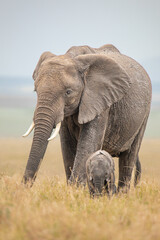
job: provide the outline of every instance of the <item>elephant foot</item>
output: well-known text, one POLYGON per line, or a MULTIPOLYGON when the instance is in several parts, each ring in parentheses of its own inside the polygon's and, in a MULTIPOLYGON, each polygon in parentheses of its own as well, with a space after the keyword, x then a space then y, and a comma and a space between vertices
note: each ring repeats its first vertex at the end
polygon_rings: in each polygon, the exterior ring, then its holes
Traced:
POLYGON ((117 193, 117 189, 115 184, 112 188, 112 195, 116 194, 117 193))
POLYGON ((82 186, 83 187, 87 186, 86 185, 86 175, 82 174, 84 175, 78 176, 73 175, 73 172, 68 181, 69 186, 70 185, 76 185, 78 187, 82 186))
POLYGON ((122 193, 127 194, 130 189, 130 181, 122 181, 124 182, 119 182, 118 187, 118 193, 122 193))
POLYGON ((138 156, 136 163, 135 177, 134 180, 134 187, 136 187, 136 185, 140 182, 141 176, 141 164, 138 156))

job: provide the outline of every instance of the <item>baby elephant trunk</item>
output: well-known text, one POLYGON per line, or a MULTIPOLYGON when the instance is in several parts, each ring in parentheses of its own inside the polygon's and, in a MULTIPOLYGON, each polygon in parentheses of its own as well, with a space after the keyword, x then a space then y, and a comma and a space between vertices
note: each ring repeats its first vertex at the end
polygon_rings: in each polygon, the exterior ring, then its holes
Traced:
POLYGON ((94 180, 95 192, 96 195, 101 195, 102 193, 102 191, 104 187, 104 182, 102 178, 98 176, 97 177, 96 176, 94 180))

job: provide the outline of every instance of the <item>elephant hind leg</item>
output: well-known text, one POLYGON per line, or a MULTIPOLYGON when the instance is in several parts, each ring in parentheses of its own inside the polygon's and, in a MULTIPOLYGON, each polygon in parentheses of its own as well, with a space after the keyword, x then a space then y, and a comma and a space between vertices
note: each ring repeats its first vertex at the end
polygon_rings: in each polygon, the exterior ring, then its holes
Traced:
POLYGON ((134 152, 133 149, 130 151, 126 151, 122 153, 121 154, 119 158, 119 179, 118 186, 118 190, 119 192, 122 187, 123 191, 123 192, 127 192, 130 187, 130 182, 132 174, 133 169, 135 164, 136 155, 135 150, 134 152))
POLYGON ((113 196, 116 192, 115 178, 114 172, 113 174, 112 172, 111 176, 110 189, 112 193, 113 196))
POLYGON ((136 163, 135 177, 134 180, 134 184, 135 188, 136 186, 140 181, 141 177, 141 164, 138 156, 136 163))
MULTIPOLYGON (((142 140, 146 126, 147 121, 148 117, 146 117, 141 127, 132 144, 130 149, 126 151, 121 153, 119 159, 119 178, 118 189, 119 191, 121 187, 124 190, 122 191, 127 192, 130 187, 130 182, 132 174, 133 169, 136 163, 136 168, 140 170, 140 168, 141 166, 139 161, 136 160, 138 159, 138 154, 142 140), (137 161, 137 164, 136 162, 137 161)), ((137 184, 139 179, 140 181, 140 172, 142 171, 139 171, 139 174, 136 175, 137 180, 136 181, 137 184)))

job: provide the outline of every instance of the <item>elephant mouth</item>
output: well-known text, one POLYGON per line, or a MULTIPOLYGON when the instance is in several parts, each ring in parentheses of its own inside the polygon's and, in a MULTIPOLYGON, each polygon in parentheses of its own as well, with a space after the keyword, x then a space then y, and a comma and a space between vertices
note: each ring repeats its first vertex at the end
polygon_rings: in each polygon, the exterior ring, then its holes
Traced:
MULTIPOLYGON (((49 136, 48 141, 50 141, 54 139, 58 134, 60 130, 61 124, 61 122, 60 122, 55 126, 53 128, 54 130, 50 137, 49 136)), ((34 120, 28 129, 25 134, 21 135, 24 137, 27 137, 32 131, 34 129, 35 125, 34 120)))
POLYGON ((54 139, 58 134, 60 130, 61 126, 61 122, 59 122, 56 126, 56 127, 52 129, 55 129, 53 133, 51 135, 49 139, 48 137, 48 141, 50 141, 54 139))

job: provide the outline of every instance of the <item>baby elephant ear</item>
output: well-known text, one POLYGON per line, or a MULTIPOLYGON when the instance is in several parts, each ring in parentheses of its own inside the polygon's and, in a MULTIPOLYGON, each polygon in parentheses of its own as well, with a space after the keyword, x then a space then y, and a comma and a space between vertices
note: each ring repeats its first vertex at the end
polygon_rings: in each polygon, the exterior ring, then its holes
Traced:
POLYGON ((42 63, 43 62, 47 59, 57 56, 55 55, 50 52, 44 52, 40 57, 40 58, 34 71, 32 76, 34 80, 37 78, 39 69, 42 63))
POLYGON ((119 64, 119 63, 105 55, 89 54, 87 55, 82 55, 75 58, 78 69, 82 73, 84 80, 85 85, 80 104, 79 109, 79 113, 78 120, 80 124, 86 123, 94 119, 98 115, 99 115, 113 104, 118 101, 122 99, 127 92, 130 87, 130 80, 128 75, 125 71, 119 64))

